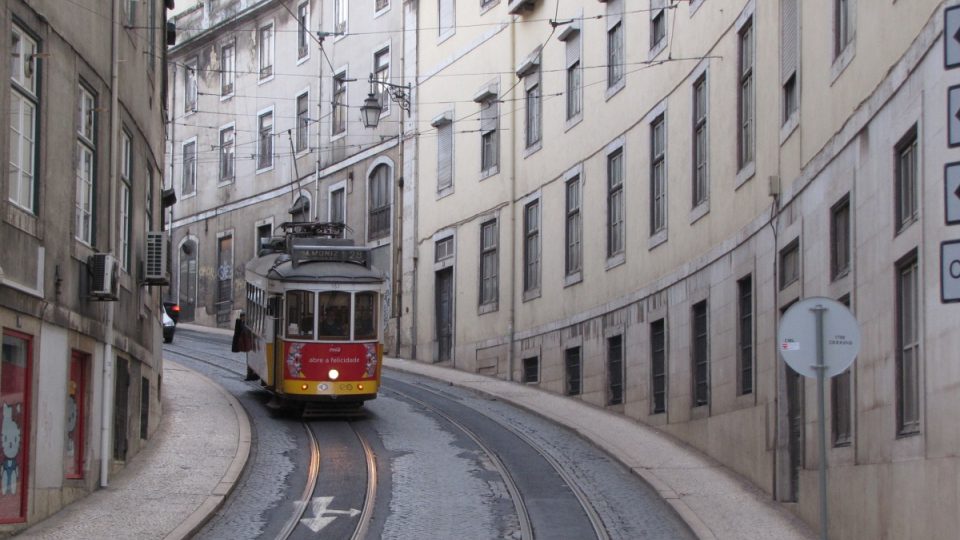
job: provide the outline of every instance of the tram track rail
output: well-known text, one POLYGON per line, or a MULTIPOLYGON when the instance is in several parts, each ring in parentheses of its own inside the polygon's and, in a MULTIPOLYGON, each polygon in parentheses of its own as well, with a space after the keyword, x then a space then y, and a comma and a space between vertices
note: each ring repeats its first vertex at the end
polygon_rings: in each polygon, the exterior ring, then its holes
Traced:
POLYGON ((521 539, 533 539, 533 529, 528 509, 513 477, 496 452, 491 449, 473 430, 436 407, 404 392, 394 389, 381 388, 381 393, 392 394, 402 400, 414 403, 432 412, 445 420, 468 436, 486 455, 503 480, 514 504, 519 524, 521 539))

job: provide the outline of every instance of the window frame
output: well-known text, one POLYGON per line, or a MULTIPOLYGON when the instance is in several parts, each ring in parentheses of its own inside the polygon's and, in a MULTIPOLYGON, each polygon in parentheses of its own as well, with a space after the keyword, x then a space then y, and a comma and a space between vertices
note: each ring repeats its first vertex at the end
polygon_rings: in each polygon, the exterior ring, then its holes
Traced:
POLYGON ((668 216, 666 147, 667 147, 666 113, 661 113, 650 122, 650 211, 650 230, 649 235, 652 237, 667 230, 668 216))
POLYGON ((236 82, 236 39, 220 44, 220 95, 222 101, 233 96, 235 92, 236 82), (229 51, 229 56, 226 52, 229 51))
POLYGON ((709 307, 708 300, 704 299, 691 305, 691 399, 693 408, 710 405, 710 350, 709 327, 709 307))
POLYGON ((752 274, 748 274, 737 281, 737 389, 738 395, 744 395, 753 394, 755 385, 754 376, 755 351, 754 304, 753 279, 752 274))
POLYGON ((75 228, 75 238, 85 245, 94 246, 96 219, 97 164, 98 160, 97 143, 98 120, 97 116, 97 94, 81 81, 78 85, 78 103, 77 156, 77 189, 75 203, 76 217, 75 228))
POLYGON ((607 201, 607 245, 606 254, 608 260, 613 259, 625 252, 625 212, 626 208, 625 199, 625 189, 623 175, 624 167, 624 150, 621 145, 607 153, 606 157, 607 173, 607 191, 606 195, 607 201))
POLYGON ((894 147, 894 156, 895 184, 894 195, 895 217, 895 231, 897 235, 919 220, 919 194, 918 183, 920 174, 919 145, 919 134, 918 125, 914 124, 900 139, 894 147), (909 153, 910 159, 909 166, 904 164, 904 156, 909 153))
POLYGON ((583 367, 582 360, 582 346, 578 345, 564 349, 564 387, 566 396, 578 396, 582 394, 582 371, 583 367), (571 358, 575 353, 576 360, 575 367, 571 362, 571 358), (575 378, 571 375, 575 373, 575 378))
POLYGON ((667 350, 668 346, 665 318, 660 318, 651 322, 649 327, 650 335, 651 367, 650 373, 651 383, 650 415, 667 413, 668 407, 669 371, 667 350))
POLYGON ((221 126, 218 132, 218 186, 232 184, 236 178, 236 133, 235 122, 221 126), (231 140, 229 145, 225 145, 224 134, 229 131, 231 135, 231 140), (229 163, 229 170, 230 174, 226 176, 224 168, 225 163, 229 163))
POLYGON ((269 21, 257 26, 257 47, 258 85, 268 82, 274 78, 276 36, 274 21, 269 21), (265 32, 268 32, 265 38, 265 32))
POLYGON ((848 192, 830 208, 830 270, 831 282, 846 276, 850 272, 852 261, 852 220, 850 200, 850 195, 848 192))
POLYGON ((257 120, 256 175, 274 168, 275 162, 275 151, 273 138, 275 137, 276 122, 274 116, 274 107, 270 106, 257 112, 257 120), (264 119, 269 117, 269 133, 266 133, 264 127, 264 119), (265 161, 264 155, 269 154, 269 161, 265 161), (269 145, 269 149, 265 148, 265 145, 269 145))
POLYGON ((454 184, 454 150, 455 140, 453 126, 453 111, 447 111, 434 119, 431 124, 437 131, 437 195, 441 197, 453 191, 454 184), (444 152, 444 141, 448 141, 446 156, 444 152))
POLYGON ((347 86, 347 71, 345 68, 336 72, 332 78, 331 101, 331 134, 332 138, 338 138, 344 136, 347 131, 347 107, 346 103, 348 87, 347 86))
POLYGON ((755 42, 753 18, 752 14, 745 21, 738 31, 738 79, 739 83, 738 94, 738 117, 737 142, 738 154, 737 158, 738 170, 744 170, 755 161, 755 109, 756 95, 754 78, 755 56, 755 42))
POLYGON ((199 64, 198 57, 194 56, 184 61, 184 115, 186 116, 198 111, 199 85, 199 75, 198 70, 199 64))
POLYGON ((481 100, 481 125, 480 129, 481 141, 481 177, 485 178, 499 173, 500 156, 499 101, 496 95, 481 100))
POLYGON ((784 247, 780 251, 778 255, 779 290, 783 290, 792 285, 799 282, 802 278, 802 265, 799 238, 795 238, 784 247), (788 268, 795 268, 795 275, 788 276, 785 270, 788 268), (789 256, 795 256, 796 260, 794 266, 790 266, 789 256))
POLYGON ((499 297, 499 232, 498 219, 494 217, 480 223, 480 251, 479 286, 478 303, 482 314, 485 308, 492 311, 497 309, 499 297), (490 265, 490 274, 485 274, 485 264, 488 260, 492 261, 490 265), (489 238, 491 243, 486 243, 486 230, 491 230, 489 238))
POLYGON ((18 51, 11 50, 11 55, 17 55, 18 60, 12 64, 10 76, 11 92, 11 100, 18 100, 17 113, 9 112, 11 134, 9 163, 13 166, 13 133, 16 133, 17 155, 15 170, 8 175, 7 200, 14 206, 37 216, 39 195, 38 182, 40 159, 40 94, 41 88, 39 60, 42 51, 40 40, 15 21, 11 25, 11 35, 18 37, 18 51), (31 51, 29 62, 33 67, 28 69, 23 59, 26 55, 25 42, 31 51), (31 109, 29 115, 22 114, 26 105, 31 109), (29 168, 29 178, 25 181, 24 168, 29 168), (31 136, 25 136, 28 127, 31 136), (19 128, 14 130, 15 119, 19 128), (24 152, 24 140, 28 149, 24 152), (29 167, 24 165, 29 159, 29 167), (30 117, 24 122, 25 115, 30 117), (20 71, 19 75, 13 71, 20 71), (25 189, 26 195, 22 193, 25 189))
POLYGON ((372 168, 367 178, 367 217, 366 224, 368 242, 390 237, 393 225, 393 191, 392 186, 393 168, 385 163, 380 163, 372 168), (374 229, 374 221, 385 221, 385 225, 374 229), (379 199, 378 192, 382 195, 383 199, 379 199), (383 185, 374 186, 375 182, 383 185), (385 171, 380 175, 380 171, 385 171))
POLYGON ((310 5, 309 1, 302 1, 297 6, 297 17, 296 17, 298 29, 297 40, 297 65, 308 59, 310 55, 309 39, 310 17, 310 5))
POLYGON ((605 97, 608 99, 625 86, 625 37, 623 9, 622 0, 607 0, 605 18, 607 22, 606 27, 606 61, 607 65, 605 97))
POLYGON ((523 266, 523 296, 525 301, 539 296, 542 276, 541 251, 541 229, 542 209, 539 196, 525 203, 522 208, 522 217, 524 241, 522 246, 523 266))
POLYGON ((708 125, 709 103, 709 90, 707 72, 705 71, 693 82, 693 106, 692 143, 692 209, 709 202, 709 138, 708 125))
POLYGON ((921 344, 922 338, 920 313, 922 288, 918 254, 916 249, 896 262, 896 296, 895 300, 896 312, 895 324, 896 346, 895 360, 896 372, 896 424, 898 438, 917 435, 921 432, 922 414, 920 393, 922 389, 920 368, 922 349, 921 344), (911 350, 912 361, 910 366, 905 366, 904 352, 911 350), (909 307, 904 298, 906 285, 912 288, 909 307), (912 315, 914 319, 911 325, 905 324, 905 320, 912 315), (911 283, 905 283, 905 274, 910 274, 911 283), (913 409, 909 418, 907 409, 908 405, 913 409), (911 331, 916 335, 906 336, 911 331), (906 382, 907 374, 912 379, 906 382))
POLYGON ((582 216, 583 192, 581 180, 581 173, 578 169, 575 175, 565 180, 565 248, 564 252, 565 266, 565 276, 571 280, 582 272, 583 260, 582 256, 583 246, 582 216), (571 187, 576 194, 576 201, 571 201, 571 187), (576 235, 572 234, 575 230, 576 235))
POLYGON ((611 406, 622 405, 625 401, 625 384, 626 380, 625 371, 626 366, 624 361, 625 357, 623 333, 609 336, 605 339, 606 343, 606 356, 607 388, 606 405, 611 406), (617 355, 613 355, 616 349, 617 355))
POLYGON ((309 116, 310 104, 309 87, 298 93, 295 98, 296 114, 296 120, 295 155, 302 155, 310 150, 310 138, 309 127, 311 120, 309 116), (303 106, 301 110, 301 98, 303 102, 303 106))
POLYGON ((119 220, 120 232, 119 237, 120 265, 123 270, 129 272, 131 265, 132 198, 133 150, 132 137, 125 127, 120 129, 120 181, 119 220))
POLYGON ((195 136, 184 140, 181 143, 181 196, 185 198, 197 195, 197 158, 198 138, 195 136), (193 152, 189 160, 187 151, 188 147, 192 147, 193 152), (190 180, 192 189, 188 190, 188 180, 190 180))

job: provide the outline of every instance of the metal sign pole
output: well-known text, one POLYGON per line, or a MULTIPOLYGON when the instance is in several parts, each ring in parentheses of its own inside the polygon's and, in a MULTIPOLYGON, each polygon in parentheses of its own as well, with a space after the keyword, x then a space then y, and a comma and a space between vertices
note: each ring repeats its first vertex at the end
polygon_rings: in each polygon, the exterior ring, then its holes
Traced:
POLYGON ((824 313, 828 309, 818 303, 815 307, 811 308, 815 315, 816 335, 816 364, 812 367, 816 370, 817 378, 818 407, 819 441, 819 451, 820 455, 819 464, 820 524, 820 540, 828 540, 827 489, 826 464, 827 457, 826 446, 825 397, 825 374, 827 367, 824 361, 824 330, 823 325, 824 313))

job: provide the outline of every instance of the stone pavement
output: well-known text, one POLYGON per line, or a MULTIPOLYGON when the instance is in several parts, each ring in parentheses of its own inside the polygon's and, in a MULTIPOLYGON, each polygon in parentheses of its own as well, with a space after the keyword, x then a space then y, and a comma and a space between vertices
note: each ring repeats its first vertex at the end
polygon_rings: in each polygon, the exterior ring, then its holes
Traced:
POLYGON ((165 360, 163 374, 163 417, 161 424, 142 451, 130 460, 126 467, 110 479, 109 486, 94 492, 20 534, 17 538, 30 539, 98 540, 111 539, 179 539, 191 537, 221 505, 242 471, 249 455, 251 436, 249 420, 238 401, 210 379, 169 360, 165 360))
POLYGON ((705 455, 654 429, 579 401, 549 393, 534 387, 424 363, 392 358, 386 358, 384 363, 386 367, 451 383, 456 386, 475 390, 516 405, 573 430, 603 449, 646 481, 666 499, 699 538, 740 540, 753 539, 812 539, 818 536, 798 518, 772 500, 768 495, 705 455))

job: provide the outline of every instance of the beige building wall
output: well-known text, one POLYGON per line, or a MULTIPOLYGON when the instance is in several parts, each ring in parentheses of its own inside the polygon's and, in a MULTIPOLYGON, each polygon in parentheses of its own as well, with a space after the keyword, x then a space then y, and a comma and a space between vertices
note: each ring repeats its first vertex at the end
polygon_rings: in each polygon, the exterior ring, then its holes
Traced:
POLYGON ((813 526, 818 522, 816 383, 809 379, 791 396, 791 373, 776 353, 779 315, 795 300, 813 296, 846 297, 862 328, 862 348, 846 387, 852 403, 849 438, 834 440, 834 387, 827 388, 831 538, 927 538, 952 536, 960 507, 954 482, 934 479, 955 478, 960 440, 949 415, 960 399, 950 352, 958 347, 956 305, 940 302, 940 242, 960 237, 944 220, 943 166, 956 159, 946 143, 946 94, 960 72, 943 70, 943 10, 956 2, 849 2, 852 33, 846 46, 836 47, 835 2, 800 2, 797 18, 796 112, 785 111, 784 89, 789 63, 783 56, 782 1, 667 2, 663 44, 650 48, 653 17, 660 13, 644 2, 627 2, 618 16, 615 2, 457 2, 453 31, 435 29, 443 2, 420 3, 417 107, 418 185, 417 359, 439 361, 437 280, 445 271, 453 273, 452 366, 568 392, 565 349, 580 347, 580 399, 658 427, 697 447, 785 503, 813 526), (918 276, 918 430, 903 430, 897 413, 903 326, 897 286, 901 265, 915 253, 918 276), (752 160, 738 162, 740 35, 749 27, 754 35, 755 142, 752 160), (901 228, 896 222, 898 146, 916 126, 917 219, 901 228), (607 156, 619 150, 623 155, 624 251, 611 257, 607 254, 607 156), (706 77, 708 196, 698 205, 693 200, 694 83, 706 77), (666 219, 663 231, 651 232, 651 124, 662 115, 665 123, 666 219), (491 83, 499 99, 500 158, 496 174, 481 173, 481 107, 475 101, 491 83), (577 176, 581 181, 582 270, 572 276, 565 270, 566 183, 577 176), (498 225, 498 295, 494 308, 480 305, 481 224, 495 217, 498 225), (665 328, 666 411, 653 413, 651 324, 662 320, 665 328), (695 406, 694 306, 706 301, 707 400, 695 406), (850 264, 839 276, 832 271, 832 214, 844 197, 849 201, 850 264), (538 286, 524 291, 524 207, 538 201, 538 286), (582 114, 566 119, 568 43, 573 34, 581 42, 582 114), (608 87, 607 31, 619 18, 624 34, 624 83, 608 87), (540 74, 541 138, 528 147, 525 96, 530 71, 540 74), (453 120, 452 188, 438 190, 438 134, 446 118, 453 120), (622 403, 611 404, 610 337, 622 342, 622 403), (750 277, 751 340, 742 339, 739 280, 750 277), (785 284, 784 250, 796 240, 798 280, 785 284), (748 342, 753 352, 748 391, 744 391, 741 349, 748 342), (454 237, 453 254, 438 261, 437 246, 454 237))

